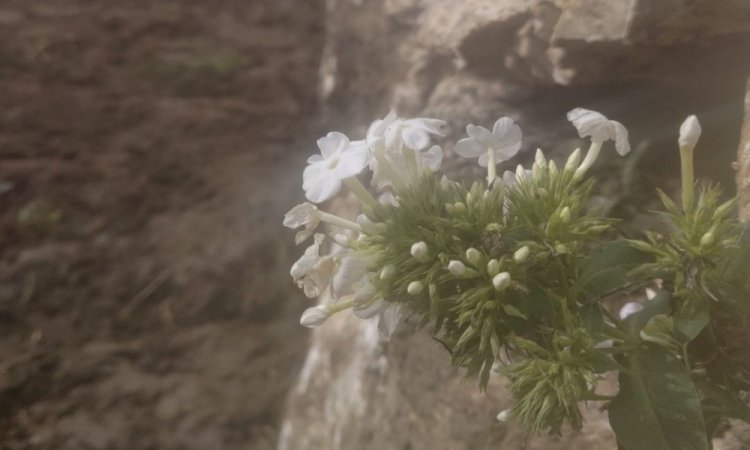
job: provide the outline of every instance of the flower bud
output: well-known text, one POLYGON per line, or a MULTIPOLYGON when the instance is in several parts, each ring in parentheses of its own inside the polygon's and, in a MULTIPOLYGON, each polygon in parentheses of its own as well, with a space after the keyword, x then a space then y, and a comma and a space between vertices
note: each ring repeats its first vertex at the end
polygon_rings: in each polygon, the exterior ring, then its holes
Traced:
POLYGON ((494 276, 498 274, 500 270, 500 264, 498 260, 497 259, 493 259, 488 262, 487 267, 487 271, 489 275, 494 277, 494 276))
POLYGON ((426 242, 421 241, 414 243, 411 247, 410 252, 413 257, 420 261, 424 261, 427 257, 428 249, 426 242))
POLYGON ((462 213, 466 210, 466 206, 465 204, 461 202, 458 202, 453 205, 454 207, 454 211, 457 213, 462 213))
POLYGON ((520 248, 514 253, 514 258, 515 262, 520 263, 521 263, 525 262, 528 258, 530 254, 530 249, 528 246, 524 246, 520 248))
POLYGON ((471 192, 468 192, 466 195, 466 204, 471 204, 473 200, 473 196, 471 192))
POLYGON ((521 183, 526 177, 526 172, 522 165, 519 164, 516 169, 515 175, 516 181, 517 183, 521 183))
POLYGON ((511 279, 509 272, 501 272, 494 276, 492 280, 493 285, 496 291, 500 291, 504 290, 510 285, 511 279))
POLYGON ((413 295, 417 295, 421 293, 424 289, 424 284, 420 281, 413 281, 407 286, 407 290, 408 294, 413 295))
POLYGON ((566 162, 565 166, 565 170, 571 170, 575 171, 578 167, 580 163, 581 159, 581 151, 579 147, 569 156, 566 162))
POLYGON ((691 115, 683 122, 680 128, 680 132, 678 141, 680 148, 691 150, 695 147, 702 131, 699 121, 695 115, 691 115))
POLYGON ((380 273, 380 279, 385 280, 392 278, 396 273, 396 267, 392 265, 388 265, 384 267, 383 268, 380 273))
POLYGON ((535 164, 536 164, 541 167, 539 168, 541 169, 545 167, 547 163, 546 159, 541 149, 537 149, 535 155, 535 164))
POLYGON ((700 240, 700 245, 701 247, 705 247, 710 245, 714 243, 715 237, 714 228, 712 227, 709 231, 702 236, 700 240))
POLYGON ((447 203, 445 204, 445 208, 448 214, 454 214, 455 210, 455 208, 453 204, 447 203))
POLYGON ((570 208, 566 206, 567 207, 564 207, 560 213, 560 218, 564 224, 570 221, 571 215, 570 208))
POLYGON ((482 255, 480 251, 473 247, 466 250, 466 258, 469 262, 475 266, 479 264, 481 261, 482 255))
POLYGON ((300 325, 310 328, 314 328, 324 323, 331 315, 331 313, 328 307, 324 305, 319 305, 314 307, 308 308, 304 311, 300 319, 300 325))
POLYGON ((554 178, 558 176, 559 172, 559 170, 556 164, 553 160, 550 160, 548 164, 548 173, 550 178, 554 178))
POLYGON ((456 260, 451 260, 448 265, 448 270, 455 276, 460 276, 464 275, 466 271, 466 267, 463 262, 456 260))
POLYGON ((511 411, 510 409, 506 409, 497 414, 496 419, 498 421, 503 423, 508 421, 511 417, 511 411))

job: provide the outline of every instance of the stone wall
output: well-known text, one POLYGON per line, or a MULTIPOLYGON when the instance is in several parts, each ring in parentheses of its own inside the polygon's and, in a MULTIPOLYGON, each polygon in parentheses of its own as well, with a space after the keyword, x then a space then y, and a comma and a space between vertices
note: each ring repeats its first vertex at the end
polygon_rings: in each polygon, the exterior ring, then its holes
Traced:
MULTIPOLYGON (((467 122, 488 125, 501 115, 512 115, 524 129, 524 147, 516 162, 528 163, 537 145, 552 155, 570 152, 579 142, 564 113, 577 105, 598 110, 628 126, 637 159, 638 182, 627 176, 612 152, 596 169, 610 174, 599 189, 614 211, 633 218, 636 227, 644 205, 655 205, 654 186, 676 189, 679 163, 676 141, 679 124, 688 114, 697 113, 705 131, 696 153, 698 174, 732 185, 731 163, 739 143, 744 94, 750 66, 750 5, 743 1, 679 0, 455 0, 328 0, 328 37, 321 69, 321 90, 329 127, 361 135, 369 122, 394 107, 402 115, 421 115, 448 120, 452 138, 460 135, 467 122)), ((495 421, 495 415, 512 404, 501 379, 492 379, 487 394, 480 393, 474 383, 460 381, 462 374, 449 367, 448 355, 428 334, 409 324, 402 325, 389 343, 378 342, 374 323, 361 322, 343 314, 315 331, 299 382, 292 393, 279 445, 279 450, 320 449, 594 449, 615 448, 605 416, 594 402, 588 406, 585 433, 566 433, 564 438, 535 438, 528 441, 521 429, 495 421)), ((452 157, 450 147, 444 168, 457 177, 474 170, 452 157)), ((717 448, 741 448, 741 444, 717 443, 717 448)))

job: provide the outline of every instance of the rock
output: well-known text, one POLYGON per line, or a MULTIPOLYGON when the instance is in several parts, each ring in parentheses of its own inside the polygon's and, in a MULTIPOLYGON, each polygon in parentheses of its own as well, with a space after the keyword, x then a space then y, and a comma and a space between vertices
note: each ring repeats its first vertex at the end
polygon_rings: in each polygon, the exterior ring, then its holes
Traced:
POLYGON ((747 91, 745 98, 745 114, 740 143, 738 151, 738 167, 736 183, 740 200, 740 217, 742 221, 746 222, 750 221, 750 80, 748 80, 747 91))
MULTIPOLYGON (((741 1, 717 4, 709 0, 501 0, 467 0, 460 2, 432 2, 413 0, 328 1, 328 33, 321 69, 323 102, 329 128, 349 131, 358 140, 371 120, 394 108, 401 114, 442 118, 450 123, 449 141, 461 136, 467 123, 489 125, 502 115, 512 116, 524 129, 524 146, 519 156, 500 171, 531 161, 533 149, 540 147, 558 161, 581 143, 564 114, 578 105, 598 110, 628 126, 637 164, 645 175, 636 181, 625 177, 621 160, 609 149, 598 166, 609 174, 598 186, 603 198, 631 213, 657 208, 656 184, 675 195, 679 185, 677 139, 679 125, 688 114, 697 114, 705 130, 696 150, 697 175, 732 185, 730 162, 738 145, 746 84, 750 70, 750 4, 741 1)), ((493 377, 485 395, 449 365, 448 354, 422 330, 403 324, 389 343, 378 342, 375 325, 344 314, 331 320, 313 334, 304 368, 290 397, 279 445, 280 450, 311 448, 342 449, 421 449, 560 448, 595 449, 616 448, 605 415, 593 404, 587 408, 587 423, 582 433, 567 432, 563 438, 536 438, 528 440, 521 429, 495 421, 495 415, 512 404, 502 379, 493 377)), ((443 169, 459 178, 476 172, 476 167, 454 158, 449 144, 443 169)), ((746 202, 750 204, 750 150, 747 146, 742 167, 748 180, 746 202)), ((750 119, 746 119, 744 145, 750 146, 750 119)), ((743 446, 723 440, 716 448, 733 449, 743 446)))

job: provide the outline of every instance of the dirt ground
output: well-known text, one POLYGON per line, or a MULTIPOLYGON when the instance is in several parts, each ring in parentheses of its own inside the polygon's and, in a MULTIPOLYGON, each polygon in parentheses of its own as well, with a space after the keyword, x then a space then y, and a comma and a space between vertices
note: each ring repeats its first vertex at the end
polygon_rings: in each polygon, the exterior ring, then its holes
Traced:
POLYGON ((287 270, 299 251, 280 225, 282 214, 301 197, 301 169, 317 134, 316 111, 317 66, 323 38, 322 0, 126 0, 6 0, 0 3, 0 449, 273 449, 286 392, 304 356, 307 333, 298 326, 298 315, 307 304, 291 283, 287 270))

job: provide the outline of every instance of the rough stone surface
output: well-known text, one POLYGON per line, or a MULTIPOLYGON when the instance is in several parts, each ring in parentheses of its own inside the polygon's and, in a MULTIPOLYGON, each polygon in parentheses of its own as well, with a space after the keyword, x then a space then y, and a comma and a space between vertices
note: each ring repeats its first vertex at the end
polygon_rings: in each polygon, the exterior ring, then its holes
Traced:
MULTIPOLYGON (((467 123, 490 124, 499 116, 511 115, 524 129, 524 147, 515 162, 528 163, 537 145, 558 159, 581 143, 565 119, 565 112, 578 105, 595 109, 627 125, 635 151, 629 168, 609 150, 595 169, 609 175, 599 185, 598 195, 615 216, 629 217, 635 229, 651 220, 641 212, 658 207, 653 188, 658 185, 675 194, 679 162, 676 142, 679 125, 688 114, 698 114, 705 132, 698 147, 696 165, 699 177, 708 177, 732 186, 730 164, 735 158, 744 107, 742 102, 750 65, 750 5, 740 0, 723 2, 676 0, 657 2, 649 0, 467 0, 462 2, 405 0, 328 0, 328 36, 321 69, 322 90, 329 126, 360 136, 368 122, 394 108, 403 115, 423 115, 447 120, 451 139, 458 137, 467 123)), ((460 381, 462 374, 449 367, 447 355, 426 331, 404 324, 388 344, 379 343, 373 325, 345 315, 313 333, 311 347, 300 379, 291 397, 278 449, 521 449, 614 449, 613 438, 604 414, 593 404, 588 407, 586 428, 582 434, 566 433, 564 438, 527 438, 520 429, 494 421, 494 416, 512 403, 501 379, 492 379, 487 394, 480 394, 474 383, 460 381)), ((453 157, 449 144, 444 169, 459 178, 476 170, 453 157)), ((735 436, 715 445, 724 450, 747 448, 747 441, 735 436)))
POLYGON ((750 221, 750 80, 748 80, 747 91, 745 98, 745 115, 738 152, 738 164, 737 185, 740 198, 740 219, 746 222, 750 221))

